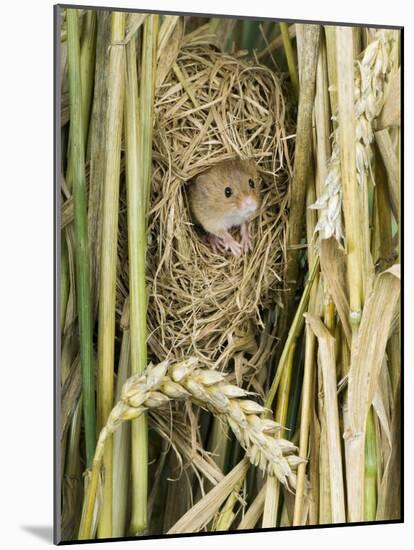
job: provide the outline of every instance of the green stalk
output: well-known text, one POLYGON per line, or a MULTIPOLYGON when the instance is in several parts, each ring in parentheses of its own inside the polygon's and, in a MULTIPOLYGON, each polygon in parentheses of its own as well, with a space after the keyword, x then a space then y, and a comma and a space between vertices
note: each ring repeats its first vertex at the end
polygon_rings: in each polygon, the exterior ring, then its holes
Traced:
POLYGON ((86 13, 86 19, 82 38, 81 51, 81 71, 82 93, 83 128, 85 139, 85 143, 87 142, 88 130, 94 84, 94 76, 96 49, 97 25, 97 12, 94 10, 88 10, 86 13))
POLYGON ((367 416, 365 444, 365 478, 364 482, 365 486, 364 517, 364 521, 373 521, 376 519, 377 501, 377 472, 378 466, 377 462, 376 441, 376 433, 375 428, 373 408, 371 407, 367 416))
MULTIPOLYGON (((292 377, 292 372, 296 348, 296 341, 290 348, 287 364, 287 368, 284 370, 283 377, 281 381, 281 386, 278 392, 277 404, 275 414, 275 421, 285 427, 288 413, 290 389, 292 377)), ((278 433, 278 437, 282 438, 287 437, 284 429, 278 433)))
MULTIPOLYGON (((113 537, 122 537, 126 534, 130 472, 130 427, 129 423, 124 423, 115 433, 113 439, 113 490, 112 533, 113 537)), ((128 324, 129 322, 129 308, 126 301, 121 321, 121 325, 123 333, 118 368, 116 388, 116 401, 120 399, 122 388, 129 375, 130 365, 130 332, 128 324)))
POLYGON ((106 124, 109 59, 109 49, 111 30, 111 13, 107 11, 100 11, 97 15, 96 57, 93 102, 88 140, 88 158, 90 162, 89 184, 88 221, 88 232, 90 249, 91 269, 92 309, 93 319, 97 318, 100 277, 102 224, 102 205, 106 158, 106 124))
POLYGON ((327 66, 329 85, 329 95, 331 110, 332 113, 336 113, 338 104, 338 94, 337 85, 338 81, 337 76, 336 51, 336 27, 334 26, 328 25, 324 27, 326 44, 327 66))
POLYGON ((68 9, 67 14, 68 36, 68 57, 71 110, 71 128, 74 170, 73 179, 74 223, 76 262, 76 279, 79 325, 82 378, 86 456, 87 465, 89 466, 93 459, 96 441, 95 394, 95 389, 92 359, 92 331, 90 285, 90 267, 87 228, 87 223, 84 137, 82 123, 82 116, 79 38, 78 15, 76 10, 68 9))
POLYGON ((215 34, 216 31, 220 24, 221 19, 219 18, 211 18, 209 22, 209 31, 211 34, 215 34))
MULTIPOLYGON (((283 371, 280 388, 277 397, 277 403, 275 415, 275 420, 285 427, 287 418, 289 402, 289 397, 291 384, 293 363, 296 347, 296 341, 289 347, 289 354, 286 363, 286 367, 283 371)), ((276 527, 280 498, 280 484, 278 480, 269 476, 266 483, 266 493, 263 516, 262 528, 272 527, 276 527)), ((284 430, 281 430, 278 435, 279 438, 285 437, 284 430)))
POLYGON ((245 477, 243 476, 240 480, 235 486, 233 491, 227 499, 220 512, 217 519, 214 523, 212 530, 217 531, 225 531, 229 530, 236 516, 236 512, 234 512, 234 508, 239 501, 239 494, 244 482, 245 477))
MULTIPOLYGON (((146 194, 140 179, 138 132, 139 121, 138 116, 138 82, 136 66, 136 39, 134 35, 127 46, 126 97, 125 124, 127 204, 128 224, 129 266, 130 314, 130 344, 131 374, 142 372, 147 362, 147 345, 145 268, 146 254, 146 194)), ((145 530, 147 523, 147 512, 146 508, 148 485, 148 451, 147 420, 144 415, 132 423, 132 495, 133 509, 130 528, 130 534, 134 535, 145 530)))
MULTIPOLYGON (((315 351, 315 337, 312 331, 306 325, 305 338, 305 362, 302 395, 302 402, 300 426, 299 456, 305 460, 307 459, 308 446, 310 425, 310 421, 312 412, 311 402, 313 391, 314 363, 315 351)), ((295 499, 293 525, 300 525, 302 521, 303 500, 305 487, 306 471, 307 462, 299 464, 297 472, 297 482, 295 499)))
POLYGON ((79 529, 78 540, 86 540, 92 538, 92 527, 95 507, 95 503, 99 485, 100 473, 102 458, 100 456, 98 461, 92 463, 90 475, 87 481, 82 510, 81 520, 79 529))
MULTIPOLYGON (((283 37, 279 34, 274 39, 273 37, 271 41, 264 49, 257 53, 258 60, 264 59, 263 58, 268 55, 271 55, 274 51, 283 46, 283 37)), ((288 29, 289 38, 294 38, 296 34, 296 24, 291 24, 288 29)), ((278 27, 274 26, 275 30, 278 27)))
MULTIPOLYGON (((85 17, 85 21, 82 39, 82 44, 80 50, 80 68, 81 94, 82 130, 85 145, 87 143, 87 139, 90 115, 92 96, 94 77, 95 53, 96 49, 96 19, 97 13, 93 10, 88 10, 85 17)), ((66 177, 66 182, 69 190, 72 190, 72 182, 74 170, 74 165, 72 141, 72 130, 70 130, 69 145, 69 159, 66 177)))
MULTIPOLYGON (((103 204, 102 248, 98 332, 98 361, 99 389, 98 398, 99 428, 101 429, 105 424, 113 405, 114 389, 114 358, 117 246, 118 224, 121 145, 125 76, 125 46, 113 44, 123 40, 125 32, 125 13, 113 12, 110 59, 108 82, 107 149, 103 204)), ((101 514, 98 527, 98 538, 112 537, 112 465, 113 451, 112 438, 110 438, 105 449, 103 465, 104 469, 103 498, 101 514)))
POLYGON ((250 20, 243 21, 242 30, 241 47, 251 52, 256 44, 258 35, 258 26, 256 21, 250 20))
MULTIPOLYGON (((128 82, 127 105, 129 123, 127 127, 127 179, 128 201, 128 232, 129 238, 131 330, 131 374, 141 373, 147 367, 147 305, 145 275, 146 255, 146 219, 150 194, 150 183, 152 164, 152 142, 154 94, 156 71, 156 53, 158 34, 159 16, 151 15, 145 19, 143 34, 139 107, 136 103, 137 93, 137 83, 135 53, 133 46, 128 46, 128 82)), ((132 422, 132 506, 129 533, 135 535, 144 532, 147 528, 148 458, 148 431, 146 414, 132 422)))
POLYGON ((297 69, 297 62, 295 52, 292 46, 289 35, 288 24, 280 22, 279 24, 282 38, 291 81, 292 87, 296 98, 300 97, 299 96, 299 81, 297 69))
POLYGON ((294 318, 291 325, 278 365, 275 376, 267 396, 265 404, 265 408, 271 408, 275 395, 291 349, 295 343, 302 329, 304 322, 303 314, 305 313, 309 299, 311 289, 314 281, 319 269, 319 255, 316 259, 304 290, 294 318))
POLYGON ((159 20, 159 16, 153 15, 146 19, 144 26, 141 67, 141 82, 139 112, 139 145, 140 177, 146 201, 144 204, 146 213, 149 204, 152 162, 153 111, 157 60, 157 49, 159 20))

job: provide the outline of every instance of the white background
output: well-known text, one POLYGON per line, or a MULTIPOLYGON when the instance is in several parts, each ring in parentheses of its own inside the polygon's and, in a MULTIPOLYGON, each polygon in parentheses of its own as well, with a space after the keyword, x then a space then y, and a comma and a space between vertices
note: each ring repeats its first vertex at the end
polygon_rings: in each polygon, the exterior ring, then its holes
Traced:
MULTIPOLYGON (((52 0, 6 2, 1 5, 0 52, 0 134, 1 138, 0 185, 0 323, 0 402, 1 408, 0 467, 0 544, 7 549, 50 546, 53 515, 52 456, 53 382, 53 192, 53 71, 52 0)), ((256 0, 251 4, 242 0, 148 0, 144 2, 120 0, 92 2, 78 0, 79 4, 201 12, 385 24, 405 25, 405 97, 405 143, 406 282, 406 331, 405 370, 406 420, 405 525, 327 529, 198 538, 115 543, 107 549, 126 548, 138 544, 141 549, 208 547, 267 545, 280 548, 347 548, 354 543, 359 548, 368 545, 377 549, 407 548, 409 540, 414 538, 413 519, 413 466, 412 421, 414 414, 412 353, 413 301, 412 281, 413 189, 413 41, 414 21, 409 12, 409 2, 392 0, 325 2, 319 0, 287 2, 256 0)), ((82 548, 98 548, 88 544, 82 548)))

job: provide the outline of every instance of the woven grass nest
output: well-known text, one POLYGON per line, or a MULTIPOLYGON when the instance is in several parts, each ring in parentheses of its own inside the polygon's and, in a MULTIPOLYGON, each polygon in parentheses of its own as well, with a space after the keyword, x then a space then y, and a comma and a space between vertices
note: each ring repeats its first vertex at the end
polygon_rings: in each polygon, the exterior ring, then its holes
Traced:
MULTIPOLYGON (((150 203, 147 263, 149 349, 160 362, 166 358, 179 359, 189 354, 198 356, 208 366, 224 370, 234 366, 238 375, 257 372, 269 357, 273 340, 265 312, 277 302, 283 287, 282 273, 284 260, 287 191, 291 173, 290 150, 285 127, 285 104, 279 80, 271 70, 222 53, 208 45, 190 44, 180 49, 174 70, 170 70, 163 83, 156 89, 152 184, 150 203), (215 254, 194 226, 188 206, 186 188, 193 177, 217 163, 232 158, 255 158, 262 181, 261 186, 262 203, 259 213, 249 226, 254 246, 253 251, 235 258, 231 253, 215 254)), ((120 286, 127 296, 127 238, 122 240, 120 286)), ((121 220, 121 230, 126 236, 126 215, 121 220)))

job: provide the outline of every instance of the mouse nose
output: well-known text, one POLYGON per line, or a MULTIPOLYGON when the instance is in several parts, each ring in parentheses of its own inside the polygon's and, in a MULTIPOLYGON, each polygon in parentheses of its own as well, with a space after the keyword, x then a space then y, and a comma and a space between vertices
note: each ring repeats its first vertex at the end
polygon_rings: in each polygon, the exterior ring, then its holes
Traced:
POLYGON ((255 211, 257 207, 257 202, 254 197, 248 196, 243 199, 241 203, 241 208, 244 212, 249 213, 251 213, 255 211))

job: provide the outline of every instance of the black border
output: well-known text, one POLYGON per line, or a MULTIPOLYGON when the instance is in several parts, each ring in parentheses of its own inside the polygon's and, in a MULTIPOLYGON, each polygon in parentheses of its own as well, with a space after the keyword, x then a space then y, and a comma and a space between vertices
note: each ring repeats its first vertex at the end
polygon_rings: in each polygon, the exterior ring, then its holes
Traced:
POLYGON ((280 18, 253 16, 170 11, 103 6, 96 6, 73 4, 54 4, 53 9, 53 60, 54 64, 53 95, 54 121, 53 129, 54 143, 53 157, 54 169, 53 195, 54 199, 53 225, 54 229, 53 241, 54 263, 54 345, 53 349, 54 359, 53 379, 54 383, 54 439, 53 443, 54 457, 54 489, 53 498, 54 506, 53 543, 58 546, 79 544, 198 537, 234 534, 254 533, 258 534, 270 532, 323 529, 329 528, 399 524, 404 523, 404 503, 405 499, 404 484, 404 307, 404 260, 405 256, 404 223, 404 26, 386 25, 363 23, 330 22, 315 20, 280 18), (401 34, 401 71, 400 75, 401 95, 400 189, 400 226, 401 244, 400 248, 401 272, 401 300, 400 304, 401 342, 401 385, 400 389, 401 403, 401 481, 401 519, 362 522, 325 524, 239 530, 230 530, 219 532, 207 532, 134 536, 66 541, 61 541, 61 480, 60 411, 61 393, 59 371, 60 373, 60 332, 59 328, 60 310, 59 296, 60 280, 60 248, 61 240, 60 225, 61 203, 59 190, 60 164, 60 112, 61 108, 60 87, 60 10, 66 8, 102 11, 116 11, 132 13, 143 13, 177 15, 182 16, 193 15, 201 17, 215 17, 236 19, 296 23, 320 24, 328 26, 367 27, 399 30, 401 34))
POLYGON ((151 535, 118 537, 68 541, 61 541, 55 544, 62 546, 66 545, 98 543, 131 541, 182 538, 217 536, 223 536, 235 534, 258 534, 271 532, 290 531, 313 530, 330 528, 349 527, 385 525, 394 524, 400 524, 405 522, 402 520, 380 520, 382 521, 366 522, 324 524, 300 526, 294 526, 269 528, 234 530, 190 533, 151 535))

